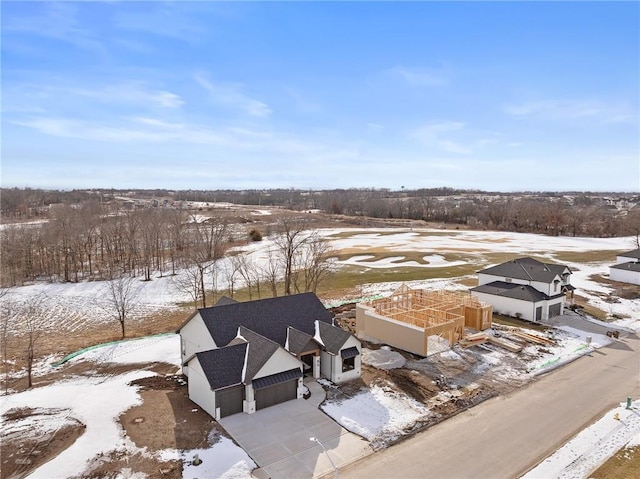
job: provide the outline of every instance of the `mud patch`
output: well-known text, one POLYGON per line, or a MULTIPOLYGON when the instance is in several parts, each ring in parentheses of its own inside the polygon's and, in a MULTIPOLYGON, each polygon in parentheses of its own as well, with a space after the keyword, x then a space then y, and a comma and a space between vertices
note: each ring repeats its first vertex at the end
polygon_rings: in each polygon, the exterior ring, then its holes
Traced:
POLYGON ((17 479, 25 477, 37 468, 54 458, 74 443, 85 431, 85 425, 76 419, 69 416, 70 411, 65 409, 39 409, 22 408, 9 410, 2 416, 3 426, 0 438, 0 479, 8 478, 17 479))

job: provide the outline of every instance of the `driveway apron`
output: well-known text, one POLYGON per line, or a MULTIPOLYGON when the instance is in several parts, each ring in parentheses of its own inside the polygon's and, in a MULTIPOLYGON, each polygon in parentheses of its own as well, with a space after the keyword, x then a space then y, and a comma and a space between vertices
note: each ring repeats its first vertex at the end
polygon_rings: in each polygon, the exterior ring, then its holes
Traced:
POLYGON ((249 455, 259 467, 253 474, 260 478, 312 478, 333 472, 332 460, 337 468, 351 463, 373 452, 367 441, 343 428, 318 408, 319 404, 325 399, 326 395, 321 386, 314 381, 304 381, 312 394, 308 400, 300 399, 284 402, 250 414, 241 413, 222 418, 219 422, 232 437, 249 455), (326 454, 318 443, 310 440, 314 436, 326 450, 326 454))

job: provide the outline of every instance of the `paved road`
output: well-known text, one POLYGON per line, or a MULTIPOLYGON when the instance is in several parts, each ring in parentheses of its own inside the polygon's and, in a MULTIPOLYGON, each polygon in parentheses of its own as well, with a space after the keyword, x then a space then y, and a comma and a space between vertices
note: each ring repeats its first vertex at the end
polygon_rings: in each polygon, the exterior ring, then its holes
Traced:
POLYGON ((636 336, 627 336, 612 344, 542 377, 531 384, 508 395, 491 399, 408 440, 353 464, 339 473, 342 478, 476 478, 514 478, 523 474, 608 410, 624 401, 627 396, 640 397, 640 339, 636 336))

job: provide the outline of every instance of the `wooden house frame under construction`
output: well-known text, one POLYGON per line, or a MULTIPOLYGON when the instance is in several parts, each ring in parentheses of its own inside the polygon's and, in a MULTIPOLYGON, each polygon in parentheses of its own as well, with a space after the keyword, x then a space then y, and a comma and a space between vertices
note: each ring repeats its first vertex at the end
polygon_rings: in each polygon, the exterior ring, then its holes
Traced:
POLYGON ((428 356, 429 336, 437 336, 447 340, 450 348, 463 337, 465 327, 481 330, 491 327, 492 306, 481 302, 467 292, 449 291, 428 291, 412 289, 404 285, 390 296, 365 303, 359 303, 356 308, 356 335, 363 339, 373 339, 421 356, 428 356))

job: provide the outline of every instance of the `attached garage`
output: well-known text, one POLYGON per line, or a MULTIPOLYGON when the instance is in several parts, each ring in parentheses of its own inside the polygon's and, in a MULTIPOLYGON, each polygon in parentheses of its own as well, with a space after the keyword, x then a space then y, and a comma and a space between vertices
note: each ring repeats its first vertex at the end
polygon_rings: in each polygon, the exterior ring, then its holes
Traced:
POLYGON ((215 393, 215 404, 220 410, 220 417, 224 417, 244 411, 243 410, 243 404, 245 387, 241 384, 227 388, 218 390, 215 393))
POLYGON ((253 380, 252 384, 254 391, 256 406, 256 410, 258 410, 290 400, 297 399, 298 378, 302 377, 302 372, 298 369, 291 370, 253 380))
POLYGON ((561 314, 561 309, 562 305, 561 303, 557 303, 549 306, 549 318, 551 318, 557 316, 561 314))

